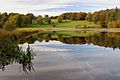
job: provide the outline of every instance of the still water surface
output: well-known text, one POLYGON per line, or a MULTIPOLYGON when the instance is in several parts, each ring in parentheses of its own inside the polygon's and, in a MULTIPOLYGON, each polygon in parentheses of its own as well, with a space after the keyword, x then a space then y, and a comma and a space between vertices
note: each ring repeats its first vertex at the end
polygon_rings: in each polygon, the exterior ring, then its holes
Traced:
MULTIPOLYGON (((70 36, 65 37, 66 35, 65 36, 64 34, 64 39, 62 35, 61 35, 59 40, 55 38, 55 34, 53 39, 51 38, 47 39, 43 38, 45 40, 40 41, 37 40, 33 43, 29 45, 32 47, 35 54, 36 55, 34 60, 33 61, 33 65, 35 69, 35 72, 33 72, 28 75, 22 74, 24 73, 19 70, 20 66, 21 65, 17 64, 8 65, 5 72, 0 71, 0 80, 119 80, 120 78, 120 53, 119 46, 120 38, 116 35, 119 35, 119 33, 98 33, 96 34, 91 34, 90 36, 86 35, 85 37, 80 35, 81 36, 76 36, 72 37, 70 36)), ((21 46, 22 46, 24 50, 27 47, 28 43, 25 43, 20 45, 21 46)), ((29 42, 31 41, 27 39, 29 42)))

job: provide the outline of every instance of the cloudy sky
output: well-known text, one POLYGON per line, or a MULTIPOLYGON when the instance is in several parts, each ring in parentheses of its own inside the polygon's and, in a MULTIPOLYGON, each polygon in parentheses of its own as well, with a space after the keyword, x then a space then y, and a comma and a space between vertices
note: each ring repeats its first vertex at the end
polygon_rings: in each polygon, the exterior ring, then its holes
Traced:
POLYGON ((120 0, 0 0, 0 12, 17 12, 26 14, 27 13, 34 13, 36 15, 43 15, 47 14, 52 15, 58 15, 64 12, 82 11, 87 12, 92 12, 98 10, 110 8, 120 7, 120 0))

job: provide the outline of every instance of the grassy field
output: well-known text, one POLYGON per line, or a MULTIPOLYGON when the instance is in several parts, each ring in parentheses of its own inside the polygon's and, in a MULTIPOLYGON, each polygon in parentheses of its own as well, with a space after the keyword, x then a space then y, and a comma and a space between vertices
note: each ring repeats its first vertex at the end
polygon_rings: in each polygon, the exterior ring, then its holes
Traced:
POLYGON ((87 31, 85 30, 92 31, 107 31, 116 32, 120 32, 120 28, 100 28, 100 26, 93 23, 94 22, 90 22, 83 20, 85 21, 77 21, 65 20, 61 23, 58 23, 57 20, 53 19, 52 20, 52 24, 48 25, 34 25, 36 24, 32 25, 29 25, 23 28, 17 28, 16 31, 33 31, 37 30, 46 31, 75 31, 79 30, 77 31, 81 30, 85 31, 83 30, 87 31), (52 26, 55 25, 55 27, 52 26))
POLYGON ((72 30, 79 29, 88 28, 92 28, 97 26, 99 26, 93 23, 94 22, 82 21, 78 21, 64 20, 62 23, 58 23, 57 20, 53 19, 52 20, 52 24, 48 25, 29 25, 24 28, 19 28, 16 30, 72 30), (55 25, 55 27, 52 26, 55 25))

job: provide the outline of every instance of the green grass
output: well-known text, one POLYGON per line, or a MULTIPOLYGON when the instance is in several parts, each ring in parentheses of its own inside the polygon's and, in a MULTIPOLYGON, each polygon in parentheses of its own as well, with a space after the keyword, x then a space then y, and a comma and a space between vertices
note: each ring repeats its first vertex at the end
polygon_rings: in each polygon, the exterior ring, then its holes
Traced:
POLYGON ((29 25, 23 28, 18 28, 15 30, 19 31, 17 30, 28 31, 33 31, 37 30, 46 31, 74 31, 79 30, 77 31, 82 30, 99 31, 120 31, 120 28, 99 28, 100 26, 93 23, 94 22, 89 22, 85 20, 81 21, 77 21, 65 20, 61 23, 58 23, 56 19, 52 19, 52 24, 48 25, 47 24, 45 25, 34 25, 36 24, 32 25, 29 25), (55 27, 52 26, 55 25, 55 27))
POLYGON ((53 28, 53 26, 54 24, 56 28, 74 28, 86 25, 87 26, 95 26, 97 25, 92 22, 90 22, 83 20, 85 21, 77 21, 65 20, 61 23, 58 23, 57 20, 53 19, 52 22, 52 24, 48 25, 29 25, 25 27, 28 28, 53 28))
POLYGON ((33 31, 37 30, 46 31, 68 31, 83 30, 98 31, 109 31, 107 30, 114 31, 120 31, 120 28, 99 28, 100 26, 93 23, 94 22, 89 22, 85 20, 81 21, 75 21, 67 20, 63 20, 63 22, 62 23, 58 23, 56 19, 52 19, 52 24, 48 25, 47 24, 45 25, 34 25, 36 24, 26 26, 23 28, 17 28, 16 31, 20 31, 18 30, 23 31, 33 31), (55 27, 52 26, 55 25, 55 27))
POLYGON ((48 25, 34 25, 36 24, 32 25, 29 25, 23 28, 19 28, 16 30, 70 30, 81 29, 82 25, 83 27, 86 26, 90 26, 88 27, 93 26, 98 26, 92 22, 84 21, 86 20, 82 21, 77 21, 65 20, 61 23, 58 23, 56 19, 52 19, 52 24, 48 25), (55 27, 52 26, 55 25, 55 27))
POLYGON ((84 26, 84 25, 89 26, 95 26, 95 24, 91 22, 85 21, 66 21, 68 22, 58 23, 57 22, 56 27, 60 27, 63 28, 61 27, 74 28, 84 26))

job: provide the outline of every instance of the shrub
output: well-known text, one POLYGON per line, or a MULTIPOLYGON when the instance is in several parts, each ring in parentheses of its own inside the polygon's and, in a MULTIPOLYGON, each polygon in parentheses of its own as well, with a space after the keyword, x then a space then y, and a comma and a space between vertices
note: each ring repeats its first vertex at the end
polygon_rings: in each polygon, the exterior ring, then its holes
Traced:
POLYGON ((52 26, 55 27, 55 25, 52 26))

